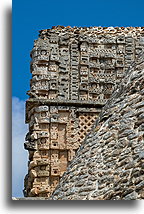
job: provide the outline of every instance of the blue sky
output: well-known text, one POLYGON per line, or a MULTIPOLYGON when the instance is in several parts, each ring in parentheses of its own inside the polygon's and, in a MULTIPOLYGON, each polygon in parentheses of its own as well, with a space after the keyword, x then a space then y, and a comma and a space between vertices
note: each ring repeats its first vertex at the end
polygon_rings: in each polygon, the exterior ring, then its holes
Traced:
POLYGON ((144 1, 134 0, 86 0, 81 0, 19 0, 13 0, 13 96, 19 97, 21 99, 27 99, 26 91, 29 90, 29 80, 31 76, 29 70, 29 66, 30 60, 29 53, 33 46, 33 42, 38 36, 38 31, 42 29, 50 28, 55 25, 74 26, 143 26, 144 24, 143 11, 144 1))
POLYGON ((22 197, 23 180, 27 170, 27 152, 23 148, 24 139, 27 129, 26 125, 24 125, 24 103, 27 98, 26 91, 29 90, 29 83, 31 76, 29 67, 30 63, 30 51, 33 46, 33 41, 38 38, 38 31, 42 29, 50 28, 55 25, 72 26, 140 26, 144 26, 143 10, 144 6, 144 1, 140 0, 101 0, 103 1, 97 0, 58 0, 13 0, 12 25, 12 85, 13 107, 13 185, 13 196, 22 197))

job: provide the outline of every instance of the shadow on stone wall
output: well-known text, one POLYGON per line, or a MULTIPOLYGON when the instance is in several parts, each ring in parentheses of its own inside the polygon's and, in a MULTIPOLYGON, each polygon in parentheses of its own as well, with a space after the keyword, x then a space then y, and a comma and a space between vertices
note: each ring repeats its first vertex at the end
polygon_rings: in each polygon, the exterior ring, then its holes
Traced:
POLYGON ((49 209, 54 207, 59 210, 61 208, 70 208, 71 206, 78 211, 82 209, 83 208, 89 211, 90 209, 103 208, 106 210, 110 208, 119 208, 122 210, 138 208, 140 201, 61 201, 63 202, 57 201, 58 202, 52 201, 39 201, 35 202, 31 201, 30 203, 27 199, 24 203, 21 199, 19 202, 12 201, 11 196, 11 192, 12 186, 11 182, 12 178, 12 165, 11 167, 12 159, 12 141, 11 143, 12 135, 12 129, 11 125, 12 119, 11 121, 12 116, 11 111, 12 113, 11 96, 11 75, 12 63, 11 58, 12 58, 11 54, 11 50, 12 26, 11 22, 12 20, 12 13, 11 8, 10 8, 5 11, 5 35, 7 35, 5 41, 6 52, 5 61, 6 67, 6 71, 5 75, 6 75, 5 89, 4 91, 6 99, 5 108, 6 106, 6 116, 5 121, 6 119, 5 137, 6 146, 5 147, 5 160, 4 160, 6 171, 4 175, 5 179, 6 177, 5 184, 5 194, 6 198, 5 201, 5 205, 9 208, 24 208, 29 210, 30 212, 34 208, 41 210, 42 207, 46 208, 50 208, 49 209))

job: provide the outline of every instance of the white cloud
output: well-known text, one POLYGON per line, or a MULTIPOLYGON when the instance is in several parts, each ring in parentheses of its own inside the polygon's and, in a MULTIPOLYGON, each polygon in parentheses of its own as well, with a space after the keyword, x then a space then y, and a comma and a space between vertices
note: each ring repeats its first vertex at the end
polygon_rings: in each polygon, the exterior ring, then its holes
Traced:
POLYGON ((24 176, 26 175, 27 171, 28 154, 24 147, 25 136, 27 132, 27 126, 25 123, 25 101, 18 99, 20 98, 14 97, 12 99, 12 196, 17 197, 23 197, 24 180, 24 176))

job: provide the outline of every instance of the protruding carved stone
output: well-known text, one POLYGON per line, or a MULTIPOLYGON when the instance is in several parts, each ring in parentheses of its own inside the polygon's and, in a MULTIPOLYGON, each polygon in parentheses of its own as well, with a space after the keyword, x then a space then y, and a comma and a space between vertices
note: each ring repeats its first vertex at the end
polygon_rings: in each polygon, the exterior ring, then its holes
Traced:
POLYGON ((29 123, 29 132, 26 137, 25 149, 29 150, 29 161, 28 174, 25 180, 25 188, 24 192, 25 196, 49 197, 56 187, 60 178, 66 170, 69 163, 74 157, 76 152, 87 135, 90 131, 101 109, 122 79, 126 70, 134 59, 135 59, 144 46, 144 28, 114 28, 110 27, 106 28, 99 27, 85 28, 74 28, 54 27, 56 28, 40 31, 40 38, 34 42, 34 47, 30 54, 32 59, 30 67, 32 75, 30 83, 30 90, 26 93, 30 96, 26 104, 26 122, 29 123))

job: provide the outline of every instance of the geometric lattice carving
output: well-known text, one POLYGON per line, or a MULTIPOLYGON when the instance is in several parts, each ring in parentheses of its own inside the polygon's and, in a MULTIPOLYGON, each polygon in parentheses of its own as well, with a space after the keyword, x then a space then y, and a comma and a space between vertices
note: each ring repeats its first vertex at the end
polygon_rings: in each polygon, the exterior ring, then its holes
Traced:
POLYGON ((54 28, 40 31, 39 38, 34 42, 34 46, 31 52, 32 61, 30 67, 32 78, 30 82, 30 90, 26 93, 30 96, 26 103, 26 121, 29 125, 29 131, 26 137, 25 148, 29 153, 28 173, 25 178, 25 184, 24 195, 34 197, 49 197, 54 190, 63 174, 66 170, 69 163, 74 157, 76 152, 90 130, 101 109, 105 104, 122 79, 125 72, 141 51, 144 45, 144 30, 142 27, 138 28, 114 28, 110 27, 106 28, 99 27, 85 28, 66 28, 58 26, 54 28))
POLYGON ((95 121, 97 117, 96 113, 80 113, 79 116, 79 125, 78 138, 78 142, 81 143, 84 139, 87 133, 88 134, 90 132, 91 128, 95 121))

